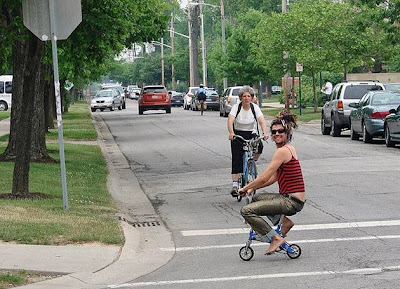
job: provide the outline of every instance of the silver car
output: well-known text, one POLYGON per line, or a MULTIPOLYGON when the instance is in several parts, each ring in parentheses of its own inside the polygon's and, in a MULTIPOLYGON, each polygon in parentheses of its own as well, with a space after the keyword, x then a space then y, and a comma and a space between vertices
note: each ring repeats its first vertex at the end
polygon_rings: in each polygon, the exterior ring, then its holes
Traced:
POLYGON ((220 99, 220 106, 219 108, 221 118, 222 116, 227 117, 231 110, 233 105, 239 102, 239 90, 244 86, 236 86, 232 87, 229 87, 225 90, 223 95, 220 99))
POLYGON ((122 102, 119 91, 115 89, 105 89, 98 91, 92 100, 90 105, 91 107, 91 111, 94 112, 98 109, 101 111, 108 109, 112 112, 116 107, 120 110, 122 110, 123 103, 122 102))

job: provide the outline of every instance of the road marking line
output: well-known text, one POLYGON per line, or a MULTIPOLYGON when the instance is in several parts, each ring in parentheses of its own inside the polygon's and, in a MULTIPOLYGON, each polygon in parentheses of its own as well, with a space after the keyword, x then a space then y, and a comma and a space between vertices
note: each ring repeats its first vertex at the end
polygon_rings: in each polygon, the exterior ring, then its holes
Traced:
MULTIPOLYGON (((334 238, 317 239, 309 240, 290 240, 289 244, 295 244, 316 243, 332 242, 351 241, 363 241, 372 240, 395 239, 400 239, 400 235, 386 235, 384 236, 374 236, 356 237, 334 238)), ((239 244, 220 245, 204 246, 187 247, 169 248, 160 248, 161 251, 169 252, 173 251, 177 252, 190 251, 206 250, 213 249, 238 248, 242 247, 245 243, 239 244)), ((253 242, 250 246, 266 246, 266 244, 261 242, 253 242)))
MULTIPOLYGON (((339 223, 318 224, 302 225, 297 225, 293 227, 292 231, 315 230, 334 229, 357 228, 373 227, 386 226, 400 226, 400 220, 391 220, 387 221, 379 221, 361 222, 339 223)), ((181 231, 182 236, 200 236, 219 235, 246 234, 249 232, 249 228, 239 228, 235 229, 224 229, 202 230, 191 230, 181 231)))
POLYGON ((179 280, 159 281, 147 282, 129 283, 118 285, 109 285, 108 288, 119 288, 153 286, 158 286, 178 284, 193 284, 217 282, 236 281, 246 280, 265 279, 287 278, 294 277, 318 276, 329 275, 364 275, 375 274, 387 271, 400 271, 400 266, 387 266, 389 267, 367 268, 360 268, 342 271, 331 271, 329 270, 323 271, 305 272, 287 273, 267 274, 263 275, 239 276, 229 277, 213 278, 193 279, 179 280))

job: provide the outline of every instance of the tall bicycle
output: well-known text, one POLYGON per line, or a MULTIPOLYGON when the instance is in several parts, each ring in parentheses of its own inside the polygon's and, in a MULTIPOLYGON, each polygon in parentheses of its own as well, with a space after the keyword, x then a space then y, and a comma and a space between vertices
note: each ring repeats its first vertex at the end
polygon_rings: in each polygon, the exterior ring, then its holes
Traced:
MULTIPOLYGON (((242 173, 239 179, 239 184, 238 189, 242 188, 257 178, 257 169, 255 161, 252 154, 258 150, 258 146, 260 142, 263 138, 262 136, 248 140, 244 139, 241 135, 235 135, 234 138, 235 140, 237 138, 243 140, 243 168, 242 173)), ((239 203, 242 199, 242 196, 238 195, 237 199, 239 203)))

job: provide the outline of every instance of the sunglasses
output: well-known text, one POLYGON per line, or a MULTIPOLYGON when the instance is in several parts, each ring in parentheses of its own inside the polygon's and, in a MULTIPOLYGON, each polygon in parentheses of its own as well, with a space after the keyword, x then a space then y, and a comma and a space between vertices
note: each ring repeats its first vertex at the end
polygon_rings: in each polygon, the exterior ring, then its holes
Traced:
POLYGON ((271 130, 271 134, 274 135, 277 133, 281 134, 285 132, 285 129, 280 129, 276 130, 271 130))

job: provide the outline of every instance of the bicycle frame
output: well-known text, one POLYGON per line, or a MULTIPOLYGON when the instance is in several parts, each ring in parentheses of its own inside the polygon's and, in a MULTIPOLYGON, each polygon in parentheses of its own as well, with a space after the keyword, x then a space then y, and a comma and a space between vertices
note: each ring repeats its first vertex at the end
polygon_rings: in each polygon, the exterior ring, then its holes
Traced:
MULTIPOLYGON (((260 141, 263 137, 254 138, 254 139, 247 140, 242 137, 238 135, 235 135, 234 138, 240 138, 243 142, 243 167, 241 176, 239 180, 239 188, 243 187, 251 181, 253 181, 257 176, 257 170, 255 162, 253 156, 253 152, 257 150, 260 141)), ((242 197, 238 196, 237 198, 240 203, 242 197)))

